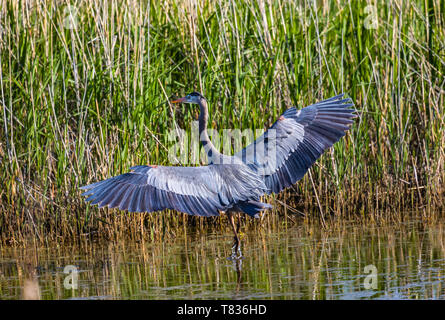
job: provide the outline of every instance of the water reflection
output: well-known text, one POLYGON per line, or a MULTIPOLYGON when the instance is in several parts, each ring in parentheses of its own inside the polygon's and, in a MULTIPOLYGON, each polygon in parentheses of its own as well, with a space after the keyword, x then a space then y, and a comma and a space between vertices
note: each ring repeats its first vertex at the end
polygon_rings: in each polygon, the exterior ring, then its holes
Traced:
POLYGON ((23 272, 23 286, 21 299, 26 300, 40 300, 41 296, 40 293, 40 289, 38 281, 38 271, 36 262, 29 262, 24 265, 23 272))
POLYGON ((85 242, 73 247, 29 248, 0 248, 0 299, 112 299, 116 298, 133 299, 373 299, 445 299, 445 289, 443 284, 445 269, 444 224, 427 225, 417 222, 395 226, 370 227, 356 226, 336 226, 324 231, 318 226, 308 226, 280 227, 273 231, 253 230, 247 233, 243 243, 243 259, 230 260, 232 235, 217 233, 181 236, 163 243, 142 243, 114 242, 103 244, 85 242), (66 273, 66 266, 72 266, 77 272, 76 277, 67 279, 72 273, 66 273), (376 275, 365 271, 366 266, 372 266, 369 270, 376 270, 376 275), (66 287, 77 277, 76 286, 66 287))

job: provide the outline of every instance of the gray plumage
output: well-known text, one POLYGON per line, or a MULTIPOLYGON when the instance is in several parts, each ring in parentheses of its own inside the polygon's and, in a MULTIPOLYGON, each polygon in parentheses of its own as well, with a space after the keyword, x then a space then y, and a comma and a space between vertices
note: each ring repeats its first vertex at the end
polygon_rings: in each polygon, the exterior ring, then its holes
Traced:
POLYGON ((353 122, 352 118, 356 117, 354 109, 348 109, 353 105, 350 99, 343 99, 342 94, 309 106, 299 110, 293 107, 285 111, 275 123, 261 136, 253 143, 235 155, 261 176, 267 187, 267 193, 277 193, 300 180, 317 159, 329 148, 343 136, 353 122), (272 147, 276 149, 271 152, 272 147))
POLYGON ((302 109, 290 108, 257 140, 232 157, 219 153, 210 141, 206 130, 208 114, 206 99, 200 93, 192 93, 175 101, 200 105, 199 129, 202 143, 209 159, 209 165, 197 167, 141 166, 132 167, 130 172, 82 187, 86 200, 101 207, 117 208, 131 212, 150 212, 168 209, 172 209, 193 215, 206 216, 216 216, 221 211, 241 211, 255 218, 262 211, 272 207, 259 201, 262 195, 279 192, 299 181, 322 153, 345 135, 355 116, 350 99, 343 99, 343 94, 312 105, 302 109))

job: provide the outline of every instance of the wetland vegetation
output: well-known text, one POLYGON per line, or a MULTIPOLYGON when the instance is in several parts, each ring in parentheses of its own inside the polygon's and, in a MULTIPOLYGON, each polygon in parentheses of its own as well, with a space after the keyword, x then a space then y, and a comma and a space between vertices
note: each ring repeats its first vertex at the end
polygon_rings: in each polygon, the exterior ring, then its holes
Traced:
POLYGON ((118 240, 157 241, 181 237, 188 232, 198 233, 229 229, 225 217, 205 219, 172 212, 133 214, 89 207, 80 196, 79 186, 127 171, 133 165, 151 163, 168 165, 169 130, 178 127, 188 131, 198 112, 183 105, 176 110, 165 102, 173 95, 179 96, 194 89, 202 92, 209 101, 211 126, 215 129, 265 129, 289 106, 301 107, 344 91, 354 100, 360 116, 346 136, 321 158, 302 180, 282 194, 267 197, 274 209, 258 222, 245 219, 242 223, 245 231, 318 221, 324 227, 354 220, 366 224, 400 223, 407 220, 437 221, 444 207, 444 93, 445 51, 444 2, 440 1, 249 1, 105 1, 101 2, 37 1, 1 1, 0 5, 0 211, 0 241, 2 245, 22 245, 30 240, 41 245, 89 240, 118 240))

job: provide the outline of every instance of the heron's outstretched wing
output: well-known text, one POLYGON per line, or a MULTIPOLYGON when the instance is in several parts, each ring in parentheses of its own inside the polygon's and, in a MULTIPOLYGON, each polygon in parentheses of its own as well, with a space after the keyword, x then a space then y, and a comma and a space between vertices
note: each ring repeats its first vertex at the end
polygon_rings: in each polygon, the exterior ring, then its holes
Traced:
POLYGON ((254 142, 235 155, 240 158, 254 170, 263 177, 269 193, 277 193, 299 181, 311 166, 322 154, 325 150, 329 148, 343 136, 353 122, 352 118, 356 117, 354 109, 348 109, 353 105, 351 99, 343 99, 343 95, 339 95, 332 98, 322 101, 299 110, 292 108, 286 110, 280 118, 261 136, 254 142))
POLYGON ((88 191, 82 194, 89 197, 86 200, 101 207, 117 208, 131 212, 151 212, 166 209, 172 209, 193 215, 208 216, 220 215, 218 210, 225 210, 237 202, 259 197, 259 193, 264 193, 265 189, 264 184, 257 175, 250 171, 242 170, 239 165, 229 165, 225 166, 211 165, 210 166, 192 167, 144 166, 136 166, 131 168, 132 172, 127 173, 85 186, 80 188, 88 191), (245 179, 250 181, 254 174, 264 188, 254 189, 242 182, 245 179))

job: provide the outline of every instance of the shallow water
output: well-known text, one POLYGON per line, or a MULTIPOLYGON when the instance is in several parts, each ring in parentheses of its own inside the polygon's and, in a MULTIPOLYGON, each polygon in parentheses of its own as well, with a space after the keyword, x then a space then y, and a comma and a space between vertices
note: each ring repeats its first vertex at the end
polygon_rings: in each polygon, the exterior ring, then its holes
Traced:
POLYGON ((143 243, 117 242, 98 244, 86 241, 72 247, 28 248, 0 248, 0 299, 40 298, 45 299, 282 299, 445 299, 445 241, 443 224, 425 224, 413 221, 408 223, 384 227, 371 226, 337 225, 323 231, 319 226, 297 225, 290 227, 278 227, 278 231, 268 232, 253 230, 246 234, 243 241, 243 259, 236 261, 227 259, 231 254, 231 234, 208 233, 203 235, 191 234, 183 235, 164 243, 143 243))

